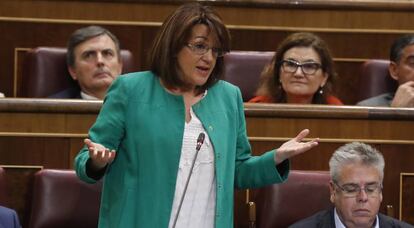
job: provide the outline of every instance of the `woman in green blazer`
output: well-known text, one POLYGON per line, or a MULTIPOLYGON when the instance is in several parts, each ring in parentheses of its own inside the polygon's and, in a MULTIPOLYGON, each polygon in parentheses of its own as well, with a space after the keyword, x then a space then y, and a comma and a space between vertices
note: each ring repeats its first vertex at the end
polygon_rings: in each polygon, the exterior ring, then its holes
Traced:
POLYGON ((265 153, 261 156, 251 156, 251 148, 247 137, 242 98, 238 88, 221 80, 223 65, 223 54, 229 51, 230 37, 228 31, 215 11, 208 7, 195 3, 182 5, 165 20, 155 40, 149 56, 151 71, 127 74, 119 77, 112 85, 108 92, 100 113, 89 132, 89 139, 85 139, 86 146, 80 151, 75 160, 77 175, 86 182, 93 183, 102 178, 104 182, 102 196, 99 223, 100 228, 129 227, 218 227, 227 228, 233 226, 233 198, 234 188, 250 188, 281 182, 287 178, 289 170, 289 158, 308 150, 318 144, 316 139, 306 143, 301 141, 310 131, 304 130, 295 138, 283 144, 280 148, 265 153), (204 142, 197 140, 201 132, 206 136, 204 142))

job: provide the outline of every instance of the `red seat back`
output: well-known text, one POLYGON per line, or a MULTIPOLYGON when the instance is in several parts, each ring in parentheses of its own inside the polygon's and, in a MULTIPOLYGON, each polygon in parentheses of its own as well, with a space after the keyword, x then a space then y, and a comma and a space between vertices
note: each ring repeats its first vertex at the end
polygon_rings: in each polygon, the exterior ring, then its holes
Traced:
POLYGON ((287 181, 281 184, 276 184, 258 189, 256 193, 256 197, 255 201, 257 214, 256 213, 257 227, 262 228, 285 228, 294 223, 300 220, 310 216, 317 212, 331 207, 329 186, 330 176, 328 171, 306 171, 292 170, 287 181))
POLYGON ((275 52, 266 52, 244 51, 232 51, 224 56, 224 80, 229 82, 239 87, 241 91, 242 95, 243 101, 247 101, 254 97, 260 80, 260 76, 266 64, 270 63, 273 56, 275 52))
POLYGON ((35 174, 31 212, 29 224, 29 228, 71 228, 75 227, 80 228, 96 228, 98 223, 98 219, 100 203, 101 187, 101 182, 94 184, 90 184, 83 182, 78 178, 73 170, 60 170, 44 169, 35 174))
POLYGON ((364 62, 361 66, 360 71, 360 79, 358 97, 358 101, 360 101, 372 97, 385 93, 389 92, 393 92, 397 89, 398 85, 397 81, 392 78, 389 73, 388 67, 390 63, 390 60, 377 59, 373 59, 364 62))

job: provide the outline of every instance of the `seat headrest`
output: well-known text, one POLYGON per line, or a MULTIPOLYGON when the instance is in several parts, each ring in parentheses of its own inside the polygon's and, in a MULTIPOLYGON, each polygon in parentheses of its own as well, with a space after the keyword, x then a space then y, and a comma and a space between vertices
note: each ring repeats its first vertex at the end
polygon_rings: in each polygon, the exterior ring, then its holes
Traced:
POLYGON ((229 82, 239 87, 242 93, 243 101, 247 101, 254 97, 256 90, 259 84, 261 72, 262 72, 266 64, 270 63, 273 56, 275 52, 267 52, 245 51, 232 51, 224 56, 224 80, 229 82))
POLYGON ((398 86, 398 82, 391 77, 388 69, 390 62, 389 60, 379 59, 371 59, 373 60, 368 60, 363 63, 360 68, 360 79, 358 97, 358 101, 360 101, 372 97, 385 93, 390 92, 394 92, 398 86))

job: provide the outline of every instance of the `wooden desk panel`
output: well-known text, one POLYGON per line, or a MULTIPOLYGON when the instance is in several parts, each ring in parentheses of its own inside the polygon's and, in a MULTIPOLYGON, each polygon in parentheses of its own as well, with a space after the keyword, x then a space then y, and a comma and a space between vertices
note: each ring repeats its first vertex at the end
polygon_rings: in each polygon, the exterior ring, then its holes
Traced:
POLYGON ((399 219, 403 218, 408 222, 411 224, 414 224, 414 204, 413 206, 414 198, 414 191, 411 190, 414 189, 414 173, 402 173, 400 176, 400 210, 399 219))
MULTIPOLYGON (((411 131, 414 127, 414 109, 371 108, 346 106, 310 106, 246 104, 245 109, 248 133, 254 154, 260 154, 266 151, 277 147, 285 141, 293 137, 302 129, 307 128, 311 130, 310 138, 319 137, 321 142, 318 147, 302 155, 295 157, 291 162, 293 169, 312 170, 328 170, 328 161, 333 151, 345 143, 355 141, 360 141, 372 144, 383 153, 386 161, 384 184, 384 199, 381 209, 384 213, 386 205, 392 205, 395 210, 397 216, 399 212, 399 176, 401 172, 414 173, 414 136, 411 131)), ((39 166, 46 168, 71 169, 73 165, 73 159, 83 144, 82 139, 87 136, 87 131, 94 121, 101 105, 100 101, 39 99, 0 99, 0 165, 23 167, 19 170, 14 170, 13 177, 24 177, 32 169, 24 167, 39 166)), ((236 196, 236 225, 242 227, 247 225, 247 218, 244 209, 245 194, 242 190, 236 196)), ((21 199, 16 194, 11 194, 11 206, 16 208, 21 213, 25 212, 21 199)), ((14 182, 9 188, 18 187, 18 183, 14 182)), ((23 179, 26 183, 31 183, 27 179, 23 179)), ((27 218, 27 213, 21 216, 27 218)), ((28 185, 27 192, 31 189, 28 185)))

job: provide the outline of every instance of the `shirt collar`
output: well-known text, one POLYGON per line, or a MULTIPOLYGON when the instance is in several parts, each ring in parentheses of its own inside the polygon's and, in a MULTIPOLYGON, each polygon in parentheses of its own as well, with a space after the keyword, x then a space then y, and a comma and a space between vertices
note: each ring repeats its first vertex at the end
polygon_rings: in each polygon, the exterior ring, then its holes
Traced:
MULTIPOLYGON (((343 224, 338 215, 337 212, 336 208, 335 207, 334 212, 335 228, 345 228, 347 227, 343 224)), ((376 217, 374 228, 379 228, 379 218, 377 214, 376 217)))
POLYGON ((99 99, 93 96, 87 94, 82 91, 80 93, 82 99, 91 100, 99 100, 99 99))

